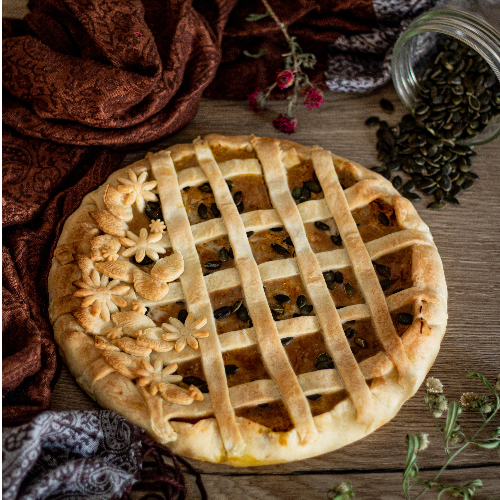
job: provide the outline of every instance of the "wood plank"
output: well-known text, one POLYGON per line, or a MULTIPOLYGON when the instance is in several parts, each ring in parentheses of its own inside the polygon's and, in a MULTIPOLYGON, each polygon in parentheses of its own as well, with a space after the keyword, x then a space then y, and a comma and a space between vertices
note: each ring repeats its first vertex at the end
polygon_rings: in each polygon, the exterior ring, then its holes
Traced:
MULTIPOLYGON (((203 474, 202 478, 209 498, 220 500, 232 500, 236 499, 255 500, 269 499, 278 500, 306 499, 311 500, 326 500, 328 489, 343 482, 351 481, 356 498, 362 499, 385 500, 402 500, 404 496, 402 489, 402 471, 392 472, 360 473, 346 473, 332 469, 321 474, 284 475, 280 474, 268 475, 259 475, 233 476, 229 474, 215 475, 203 474)), ((475 479, 482 479, 483 487, 477 490, 473 500, 497 500, 500 489, 499 468, 489 467, 455 469, 447 471, 440 477, 442 484, 450 485, 455 484, 465 484, 475 479)), ((192 476, 187 476, 188 494, 188 500, 196 500, 200 498, 199 494, 192 476)), ((423 470, 420 476, 430 479, 435 475, 437 471, 423 470)), ((438 497, 436 492, 430 491, 423 497, 427 500, 434 500, 438 497)), ((138 490, 132 493, 133 500, 139 500, 141 496, 138 490)), ((417 487, 414 492, 421 492, 417 487)), ((453 498, 449 495, 443 498, 453 498)))

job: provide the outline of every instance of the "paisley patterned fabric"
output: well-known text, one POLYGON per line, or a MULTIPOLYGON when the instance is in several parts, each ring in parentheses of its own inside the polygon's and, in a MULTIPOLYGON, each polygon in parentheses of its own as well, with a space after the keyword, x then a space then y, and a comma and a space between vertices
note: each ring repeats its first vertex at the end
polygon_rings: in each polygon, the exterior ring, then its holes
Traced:
POLYGON ((45 412, 36 417, 31 423, 8 429, 4 429, 2 438, 3 444, 3 500, 34 500, 43 499, 72 500, 76 499, 97 500, 121 499, 124 491, 134 483, 142 467, 143 450, 141 444, 144 432, 115 413, 106 411, 88 411, 86 412, 45 412))

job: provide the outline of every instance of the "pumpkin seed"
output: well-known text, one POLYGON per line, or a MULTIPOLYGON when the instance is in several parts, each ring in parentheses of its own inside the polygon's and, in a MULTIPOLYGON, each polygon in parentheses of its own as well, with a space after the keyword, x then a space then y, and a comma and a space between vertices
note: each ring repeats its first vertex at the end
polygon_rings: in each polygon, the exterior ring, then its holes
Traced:
POLYGON ((316 228, 323 231, 327 231, 331 229, 330 228, 327 224, 322 222, 323 221, 316 221, 314 224, 316 228))
POLYGON ((351 338, 355 336, 357 332, 356 331, 356 330, 352 328, 348 328, 345 330, 345 334, 347 338, 351 338))
POLYGON ((211 211, 213 216, 216 218, 218 218, 220 216, 220 212, 216 204, 214 203, 213 203, 210 208, 211 211))
POLYGON ((439 202, 435 201, 430 203, 429 203, 426 208, 428 209, 435 210, 441 209, 445 207, 447 203, 443 202, 439 202))
MULTIPOLYGON (((321 399, 322 395, 320 394, 316 394, 312 395, 306 396, 310 401, 315 401, 321 399)), ((324 369, 322 368, 317 368, 320 369, 324 369)))
POLYGON ((227 249, 224 247, 223 247, 219 250, 218 254, 219 260, 223 262, 227 261, 229 257, 229 253, 227 249))
POLYGON ((389 278, 387 278, 382 280, 381 279, 380 283, 382 290, 385 291, 389 289, 392 283, 391 279, 389 278))
POLYGON ((307 300, 305 296, 306 295, 299 295, 296 300, 296 304, 299 309, 300 309, 307 304, 307 300))
POLYGON ((194 376, 185 376, 187 377, 183 377, 182 382, 188 385, 193 385, 198 388, 206 384, 206 381, 198 377, 194 376))
POLYGON ((393 180, 392 181, 393 187, 398 190, 401 188, 402 184, 402 178, 399 176, 395 176, 393 180))
POLYGON ((271 307, 271 311, 279 315, 280 314, 284 314, 284 308, 280 306, 276 305, 275 305, 271 307))
POLYGON ((284 243, 289 246, 294 246, 293 243, 293 242, 290 237, 288 237, 284 239, 283 242, 284 243))
POLYGON ((198 208, 198 214, 200 218, 206 219, 208 216, 208 210, 207 206, 203 203, 201 203, 198 208))
POLYGON ((240 308, 244 302, 240 299, 233 304, 232 309, 232 313, 233 313, 237 312, 240 308))
POLYGON ((283 346, 287 346, 288 345, 293 341, 294 337, 286 337, 281 339, 281 342, 283 346))
POLYGON ((397 321, 402 324, 405 325, 411 325, 413 322, 413 315, 412 315, 408 313, 398 313, 396 317, 397 321))
POLYGON ((357 337, 354 339, 354 343, 359 347, 363 349, 364 349, 368 348, 368 344, 366 340, 361 337, 357 337))
POLYGON ((271 246, 272 249, 277 253, 281 255, 289 255, 289 251, 280 245, 275 243, 272 243, 271 246))
POLYGON ((137 262, 137 260, 135 261, 139 264, 144 266, 146 265, 150 265, 154 263, 154 261, 150 258, 148 256, 144 256, 144 257, 141 262, 137 262))
POLYGON ((277 294, 279 295, 274 295, 274 299, 280 303, 282 304, 289 303, 291 298, 284 294, 277 294))
POLYGON ((220 261, 207 261, 204 266, 208 269, 217 269, 221 267, 222 266, 222 262, 220 261))
POLYGON ((309 304, 308 305, 304 305, 304 306, 300 308, 300 313, 305 316, 306 315, 308 315, 313 310, 313 306, 309 304))
POLYGON ((275 232, 279 232, 283 231, 283 227, 278 227, 276 228, 271 228, 270 231, 275 232))
POLYGON ((292 192, 292 196, 295 200, 299 200, 300 199, 302 194, 302 190, 300 186, 299 188, 298 186, 294 188, 292 192))
POLYGON ((394 106, 390 100, 384 98, 380 100, 380 107, 385 111, 391 113, 394 111, 394 106))
POLYGON ((232 311, 232 308, 228 306, 224 306, 220 308, 219 308, 214 311, 214 315, 215 319, 221 319, 230 315, 232 311))
POLYGON ((346 294, 350 297, 354 294, 354 290, 353 286, 350 283, 346 283, 345 287, 344 287, 346 294))
POLYGON ((200 392, 204 393, 208 393, 209 391, 208 384, 204 384, 198 387, 200 391, 200 392))
POLYGON ((327 282, 327 288, 330 290, 334 290, 336 287, 336 283, 333 281, 329 281, 331 282, 327 282))
POLYGON ((237 309, 236 313, 239 320, 243 322, 247 322, 249 319, 248 311, 246 307, 243 305, 242 305, 237 309))
POLYGON ((244 206, 243 202, 242 202, 237 205, 237 209, 240 214, 244 211, 244 206))
POLYGON ((181 309, 178 314, 177 317, 177 319, 183 323, 185 323, 185 321, 188 315, 188 311, 185 309, 181 309))
POLYGON ((335 279, 335 275, 333 271, 328 271, 323 273, 323 276, 326 282, 333 282, 335 279))
POLYGON ((230 180, 226 180, 226 183, 228 187, 230 192, 231 192, 234 186, 234 182, 230 180))
POLYGON ((233 199, 235 204, 238 205, 239 205, 242 200, 243 196, 242 191, 238 191, 234 194, 233 199))
POLYGON ((369 127, 372 127, 378 125, 380 120, 379 117, 375 116, 370 116, 372 117, 367 118, 365 122, 365 125, 369 127))
POLYGON ((375 265, 376 270, 381 276, 385 278, 389 278, 391 276, 391 272, 390 268, 384 265, 380 264, 374 262, 374 267, 375 265))
POLYGON ((145 207, 145 213, 147 217, 151 220, 157 220, 159 219, 163 221, 163 216, 161 206, 161 204, 157 202, 148 202, 145 207))
POLYGON ((247 238, 249 238, 254 235, 254 231, 248 231, 246 234, 247 238))
POLYGON ((333 361, 331 357, 328 353, 324 352, 317 356, 317 357, 314 363, 314 367, 317 369, 330 369, 334 367, 334 365, 333 361))
POLYGON ((338 246, 341 246, 342 244, 342 239, 339 233, 335 235, 331 235, 331 239, 332 243, 338 246))
POLYGON ((226 376, 230 376, 235 374, 239 368, 238 366, 234 365, 225 365, 224 367, 226 376))
POLYGON ((379 212, 378 217, 379 221, 385 226, 389 226, 390 225, 390 221, 386 214, 382 212, 379 212))
POLYGON ((336 282, 341 284, 342 282, 343 284, 344 278, 343 273, 339 271, 336 271, 334 274, 335 283, 336 282))
POLYGON ((322 190, 321 186, 317 182, 313 181, 307 181, 306 180, 305 185, 309 190, 311 192, 316 194, 321 192, 322 190))
POLYGON ((199 186, 199 190, 202 192, 207 193, 212 193, 212 191, 211 186, 207 183, 206 183, 199 186))
POLYGON ((303 185, 301 191, 301 197, 305 199, 305 200, 309 200, 311 197, 311 192, 307 186, 305 185, 303 185))

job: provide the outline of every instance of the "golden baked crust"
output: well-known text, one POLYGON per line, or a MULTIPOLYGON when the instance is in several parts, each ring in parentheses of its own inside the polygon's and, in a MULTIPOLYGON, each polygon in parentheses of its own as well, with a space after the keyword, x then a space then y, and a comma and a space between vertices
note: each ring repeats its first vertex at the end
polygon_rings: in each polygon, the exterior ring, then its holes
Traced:
POLYGON ((78 210, 67 219, 55 252, 49 277, 50 317, 62 355, 81 387, 102 406, 120 413, 178 454, 201 460, 244 466, 289 462, 331 451, 363 437, 390 420, 421 384, 436 357, 446 324, 447 290, 441 262, 428 228, 411 205, 382 176, 315 146, 310 148, 289 141, 248 136, 230 137, 211 135, 155 153, 111 175, 106 184, 86 196, 78 210), (242 296, 231 309, 243 308, 247 314, 230 321, 231 308, 224 304, 232 297, 242 296), (315 180, 302 183, 313 188, 292 193, 294 184, 313 173, 315 180), (287 289, 283 305, 271 305, 273 292, 287 289), (231 182, 245 187, 244 206, 241 192, 231 193, 231 182), (239 366, 224 364, 228 358, 239 360, 240 375, 231 377, 239 366), (316 357, 314 348, 326 351, 312 363, 307 357, 316 357), (340 286, 331 276, 342 269, 340 286), (355 322, 364 337, 346 326, 355 322), (274 243, 277 232, 286 246, 274 243))

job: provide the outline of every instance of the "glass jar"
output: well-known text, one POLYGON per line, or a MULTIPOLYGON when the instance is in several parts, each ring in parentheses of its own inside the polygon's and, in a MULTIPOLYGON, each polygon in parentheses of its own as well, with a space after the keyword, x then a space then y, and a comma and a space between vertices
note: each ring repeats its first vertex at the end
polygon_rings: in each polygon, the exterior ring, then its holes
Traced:
MULTIPOLYGON (((392 55, 392 78, 394 86, 402 102, 411 113, 414 112, 419 82, 428 66, 436 57, 438 44, 445 38, 450 37, 457 39, 471 47, 485 59, 500 82, 500 0, 452 0, 441 2, 432 10, 415 19, 397 41, 392 55)), ((480 133, 471 139, 461 141, 462 144, 473 145, 486 143, 500 135, 500 115, 496 115, 480 133)))

